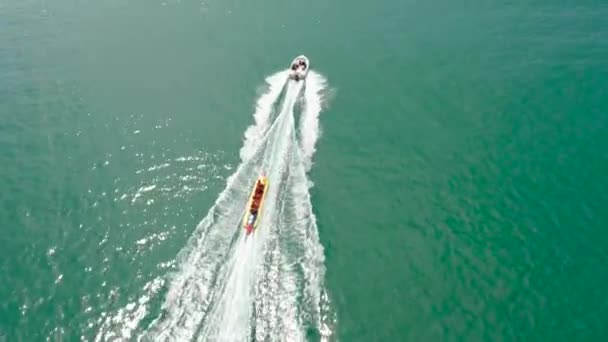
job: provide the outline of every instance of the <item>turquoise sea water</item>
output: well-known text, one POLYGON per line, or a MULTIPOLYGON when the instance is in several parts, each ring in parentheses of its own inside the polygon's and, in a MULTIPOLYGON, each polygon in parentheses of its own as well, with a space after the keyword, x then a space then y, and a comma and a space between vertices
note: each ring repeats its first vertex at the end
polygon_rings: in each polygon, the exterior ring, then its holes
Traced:
POLYGON ((538 341, 598 341, 607 339, 608 303, 604 290, 608 277, 607 263, 608 145, 608 5, 599 1, 520 2, 474 1, 452 4, 435 1, 334 2, 152 1, 0 1, 0 341, 103 340, 112 332, 132 340, 161 315, 177 257, 241 163, 239 151, 267 77, 284 69, 296 54, 306 54, 327 83, 314 162, 308 176, 314 185, 309 191, 324 257, 324 280, 334 321, 332 339, 347 341, 531 340, 538 341))

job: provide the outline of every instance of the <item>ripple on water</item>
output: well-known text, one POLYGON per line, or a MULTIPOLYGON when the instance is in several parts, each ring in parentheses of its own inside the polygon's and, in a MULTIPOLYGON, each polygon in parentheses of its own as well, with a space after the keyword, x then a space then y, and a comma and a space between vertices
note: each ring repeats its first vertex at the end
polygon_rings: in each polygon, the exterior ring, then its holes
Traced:
MULTIPOLYGON (((201 217, 195 199, 209 188, 217 187, 231 166, 222 162, 222 155, 202 152, 193 155, 171 156, 167 150, 162 159, 150 154, 135 152, 137 168, 130 174, 122 174, 112 180, 112 190, 97 191, 93 188, 88 195, 94 198, 92 208, 97 212, 95 224, 85 224, 85 231, 101 230, 97 248, 103 256, 101 265, 91 256, 90 263, 83 268, 90 279, 99 279, 98 294, 92 297, 88 294, 82 296, 82 302, 87 302, 81 314, 87 321, 82 328, 85 335, 97 335, 96 340, 128 339, 138 331, 140 324, 148 324, 150 311, 156 308, 155 298, 164 285, 164 275, 174 267, 176 248, 182 245, 201 217), (129 283, 124 283, 124 279, 129 279, 129 283)), ((112 173, 112 168, 119 168, 120 162, 107 165, 105 172, 112 173)), ((102 172, 98 169, 90 172, 102 172)))

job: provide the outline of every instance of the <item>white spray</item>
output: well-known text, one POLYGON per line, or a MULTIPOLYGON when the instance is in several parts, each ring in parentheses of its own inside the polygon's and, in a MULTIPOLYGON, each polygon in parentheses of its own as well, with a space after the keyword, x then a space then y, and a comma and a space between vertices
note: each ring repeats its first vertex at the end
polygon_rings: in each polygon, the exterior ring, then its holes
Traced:
MULTIPOLYGON (((268 89, 257 102, 253 125, 246 130, 241 155, 242 162, 233 175, 228 178, 226 186, 204 219, 199 223, 187 245, 180 253, 176 261, 178 269, 167 282, 168 291, 160 314, 139 339, 156 341, 193 340, 214 341, 276 340, 303 341, 307 329, 314 328, 324 340, 332 334, 331 311, 324 290, 323 248, 320 244, 309 193, 309 184, 306 174, 310 167, 319 133, 318 116, 321 109, 321 95, 326 83, 322 76, 310 71, 302 94, 303 82, 288 82, 282 109, 273 121, 273 111, 285 87, 288 73, 282 71, 267 78, 268 89), (261 220, 256 231, 246 239, 241 224, 245 207, 252 185, 261 170, 268 172, 270 186, 261 220), (299 94, 304 96, 304 109, 301 115, 297 140, 294 122, 294 104, 299 94)), ((133 331, 137 329, 130 321, 118 329, 133 331)))

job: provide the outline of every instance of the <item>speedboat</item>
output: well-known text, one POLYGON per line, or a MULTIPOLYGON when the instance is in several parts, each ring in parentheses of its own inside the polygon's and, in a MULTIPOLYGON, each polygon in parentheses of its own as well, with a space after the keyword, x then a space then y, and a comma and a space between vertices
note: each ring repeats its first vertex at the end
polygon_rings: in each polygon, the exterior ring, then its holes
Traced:
POLYGON ((310 67, 310 63, 307 57, 303 55, 299 55, 301 56, 296 57, 291 64, 289 73, 289 77, 298 81, 305 78, 307 74, 310 67))
POLYGON ((262 209, 265 197, 268 187, 269 183, 267 177, 261 175, 255 183, 252 191, 247 205, 247 209, 243 219, 243 226, 245 230, 247 235, 251 234, 256 228, 260 219, 262 209))

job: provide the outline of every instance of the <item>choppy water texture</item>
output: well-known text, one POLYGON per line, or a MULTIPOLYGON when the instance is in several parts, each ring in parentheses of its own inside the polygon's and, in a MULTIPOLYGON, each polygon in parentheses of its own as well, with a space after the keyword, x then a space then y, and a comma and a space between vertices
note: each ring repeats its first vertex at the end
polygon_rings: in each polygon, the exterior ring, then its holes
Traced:
POLYGON ((257 340, 292 339, 358 341, 516 340, 537 341, 600 341, 608 339, 608 300, 605 295, 608 257, 608 151, 608 5, 600 1, 509 2, 475 1, 455 3, 388 0, 381 2, 309 1, 67 1, 0 1, 0 341, 163 339, 177 336, 198 339, 247 331, 257 340), (208 223, 238 221, 234 204, 246 196, 257 166, 264 164, 264 150, 272 151, 283 196, 273 193, 269 227, 256 245, 240 248, 239 240, 226 240, 238 227, 221 231, 208 223), (285 69, 294 56, 303 53, 311 59, 322 93, 318 110, 302 95, 291 110, 283 110, 286 96, 282 94, 270 116, 260 115, 273 75, 285 69), (208 233, 217 238, 214 248, 198 238, 208 233), (243 256, 257 260, 255 270, 241 263, 243 256), (286 134, 264 135, 268 128, 280 126, 286 134), (191 267, 221 265, 214 281, 211 268, 191 267))

